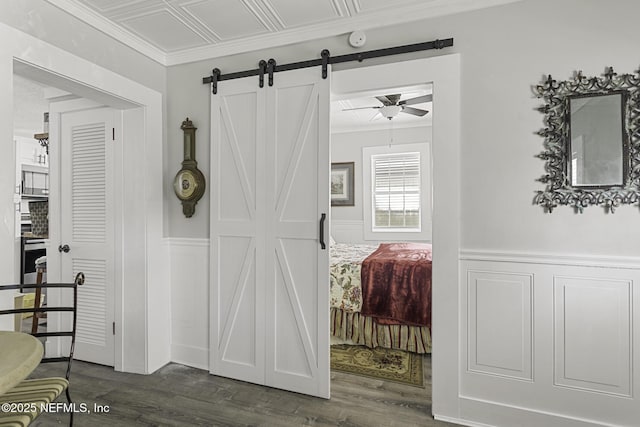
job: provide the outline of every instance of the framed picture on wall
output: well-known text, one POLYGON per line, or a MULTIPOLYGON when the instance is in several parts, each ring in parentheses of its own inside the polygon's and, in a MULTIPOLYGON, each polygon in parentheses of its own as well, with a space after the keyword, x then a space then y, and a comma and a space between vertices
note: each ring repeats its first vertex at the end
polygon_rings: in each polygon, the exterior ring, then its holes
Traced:
POLYGON ((331 206, 354 206, 354 162, 348 162, 344 163, 331 163, 331 206))

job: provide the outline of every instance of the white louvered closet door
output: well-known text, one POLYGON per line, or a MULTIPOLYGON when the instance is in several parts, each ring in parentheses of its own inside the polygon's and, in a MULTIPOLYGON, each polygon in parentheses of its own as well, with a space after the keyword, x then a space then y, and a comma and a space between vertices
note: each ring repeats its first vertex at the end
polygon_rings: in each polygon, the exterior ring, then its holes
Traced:
POLYGON ((64 281, 71 281, 77 272, 84 272, 86 279, 85 284, 78 289, 78 310, 75 358, 110 366, 114 366, 114 338, 112 328, 114 317, 114 201, 113 171, 114 167, 113 152, 114 120, 116 112, 108 108, 102 108, 61 114, 60 157, 60 169, 61 243, 69 246, 69 252, 61 254, 61 275, 64 281))

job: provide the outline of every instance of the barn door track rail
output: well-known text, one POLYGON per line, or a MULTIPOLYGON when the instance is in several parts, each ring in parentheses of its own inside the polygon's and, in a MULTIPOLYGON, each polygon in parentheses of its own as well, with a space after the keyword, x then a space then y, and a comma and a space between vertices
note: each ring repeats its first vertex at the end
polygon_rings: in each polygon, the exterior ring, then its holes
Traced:
POLYGON ((329 50, 325 49, 321 52, 321 58, 280 65, 272 58, 267 61, 263 60, 259 61, 259 68, 237 72, 222 74, 219 68, 214 68, 211 75, 202 79, 203 84, 211 84, 213 94, 217 93, 218 82, 228 80, 253 76, 259 76, 259 87, 264 87, 264 78, 266 73, 269 86, 273 86, 273 75, 278 72, 318 66, 322 66, 322 77, 327 79, 327 72, 328 64, 335 64, 353 61, 361 62, 368 59, 435 49, 441 49, 453 46, 453 38, 447 39, 437 39, 432 41, 400 46, 342 55, 331 57, 329 50))

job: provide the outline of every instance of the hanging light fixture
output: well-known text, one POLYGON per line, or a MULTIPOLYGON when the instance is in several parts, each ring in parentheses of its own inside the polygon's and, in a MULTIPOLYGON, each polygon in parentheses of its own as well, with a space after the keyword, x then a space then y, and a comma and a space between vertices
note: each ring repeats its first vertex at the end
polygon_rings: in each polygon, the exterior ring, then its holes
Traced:
POLYGON ((379 108, 379 111, 381 115, 390 120, 396 116, 401 110, 402 112, 402 107, 398 105, 386 105, 379 108))
POLYGON ((49 153, 49 113, 45 111, 44 118, 43 133, 34 134, 34 138, 38 140, 40 145, 45 148, 47 156, 49 153))

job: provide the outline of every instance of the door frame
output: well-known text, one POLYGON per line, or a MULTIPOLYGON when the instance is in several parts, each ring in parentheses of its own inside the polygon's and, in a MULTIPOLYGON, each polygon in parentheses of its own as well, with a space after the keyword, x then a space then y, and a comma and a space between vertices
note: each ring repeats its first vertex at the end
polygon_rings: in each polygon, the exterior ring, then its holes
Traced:
POLYGON ((377 94, 377 90, 395 87, 418 85, 432 83, 434 99, 432 154, 433 190, 432 240, 434 247, 433 259, 432 306, 432 413, 435 418, 459 418, 459 372, 462 367, 460 353, 461 325, 459 319, 461 312, 459 282, 460 220, 460 127, 461 122, 460 99, 460 54, 451 54, 428 58, 404 61, 380 65, 364 66, 332 72, 331 99, 339 99, 354 93, 370 92, 377 94))
MULTIPOLYGON (((128 152, 121 162, 122 178, 126 183, 122 197, 127 206, 121 206, 127 217, 127 223, 123 225, 121 245, 116 252, 122 263, 122 293, 116 301, 116 342, 121 350, 115 356, 117 370, 148 374, 170 362, 170 315, 170 288, 167 246, 163 242, 163 228, 167 218, 166 209, 163 203, 163 153, 162 94, 139 83, 8 26, 0 25, 0 37, 13 42, 0 44, 0 97, 13 100, 13 73, 20 75, 123 111, 124 128, 131 130, 121 138, 128 152)), ((0 133, 8 140, 13 131, 13 106, 9 101, 0 114, 0 133)), ((1 199, 13 204, 13 183, 8 188, 0 186, 1 199)), ((0 249, 4 259, 13 260, 14 247, 0 249)), ((50 247, 57 247, 58 242, 49 241, 50 247)), ((13 166, 5 168, 13 175, 13 166)), ((49 276, 50 281, 57 280, 55 276, 49 276)), ((9 270, 13 276, 13 267, 9 270)))

